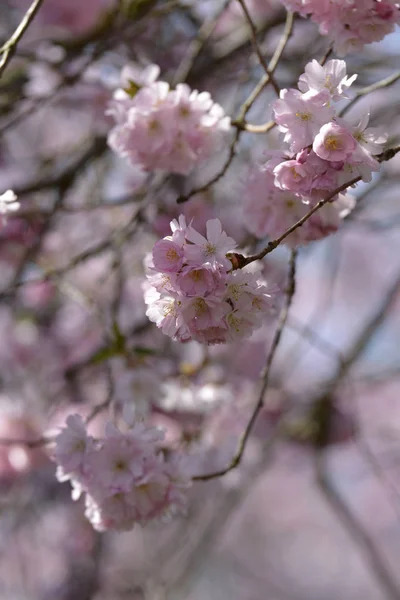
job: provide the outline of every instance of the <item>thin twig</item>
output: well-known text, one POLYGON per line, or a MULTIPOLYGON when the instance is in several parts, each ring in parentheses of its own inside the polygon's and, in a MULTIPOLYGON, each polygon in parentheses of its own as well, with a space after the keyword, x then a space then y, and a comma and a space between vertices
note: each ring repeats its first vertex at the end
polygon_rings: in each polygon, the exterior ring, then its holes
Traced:
MULTIPOLYGON (((292 32, 293 26, 293 14, 288 12, 286 20, 285 27, 280 40, 268 65, 268 70, 241 106, 236 119, 232 123, 236 129, 229 150, 228 156, 224 164, 221 169, 213 178, 203 185, 191 190, 188 194, 181 196, 177 199, 177 204, 185 203, 194 195, 203 192, 216 183, 225 175, 229 168, 236 153, 236 148, 242 131, 246 130, 251 131, 247 126, 245 122, 246 115, 257 98, 262 91, 271 80, 271 76, 277 67, 280 59, 292 32)), ((275 123, 271 121, 270 128, 274 127, 275 123)))
MULTIPOLYGON (((353 186, 361 180, 362 176, 358 176, 343 184, 337 188, 326 197, 321 200, 300 219, 290 227, 276 239, 270 241, 265 248, 258 253, 247 257, 234 253, 231 255, 234 260, 234 268, 242 268, 251 263, 258 260, 262 260, 265 256, 274 250, 292 233, 300 227, 314 214, 334 198, 338 194, 344 191, 349 187, 353 186)), ((398 146, 387 150, 377 157, 376 157, 379 162, 387 161, 393 158, 400 150, 400 146, 398 146)))
POLYGON ((361 89, 356 94, 342 111, 341 110, 340 117, 346 114, 360 98, 373 92, 384 88, 388 87, 400 79, 400 70, 387 77, 361 89))
POLYGON ((44 1, 45 0, 34 0, 24 16, 22 20, 10 38, 0 49, 0 55, 2 55, 0 62, 0 79, 8 63, 17 50, 17 46, 39 10, 44 1))
POLYGON ((273 75, 268 66, 258 43, 257 36, 257 30, 255 25, 250 14, 246 5, 245 0, 236 0, 240 3, 251 32, 252 43, 260 63, 269 79, 278 97, 280 93, 280 88, 274 79, 273 75))
POLYGON ((7 446, 14 446, 12 445, 24 446, 32 449, 46 445, 52 443, 55 439, 52 437, 43 437, 33 440, 22 439, 14 438, 16 439, 10 438, 0 438, 0 445, 7 446))
POLYGON ((173 78, 172 86, 174 86, 178 83, 186 80, 197 58, 214 31, 217 25, 221 15, 225 10, 231 0, 226 0, 213 18, 204 22, 201 26, 196 37, 192 40, 186 53, 178 67, 173 78))
POLYGON ((268 356, 265 368, 262 375, 262 383, 257 402, 239 442, 237 450, 229 465, 225 468, 208 474, 193 477, 193 480, 208 480, 220 477, 228 473, 239 465, 243 456, 246 446, 248 440, 258 416, 264 405, 266 392, 268 388, 272 364, 282 336, 287 321, 290 308, 295 293, 296 281, 296 266, 297 250, 292 250, 289 267, 288 287, 286 293, 286 300, 281 312, 278 323, 268 356))

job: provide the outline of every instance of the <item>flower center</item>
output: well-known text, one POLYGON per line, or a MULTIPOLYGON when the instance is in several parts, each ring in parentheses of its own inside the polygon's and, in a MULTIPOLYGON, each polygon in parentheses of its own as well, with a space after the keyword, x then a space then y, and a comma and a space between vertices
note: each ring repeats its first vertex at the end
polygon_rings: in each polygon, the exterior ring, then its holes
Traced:
POLYGON ((304 122, 310 121, 312 117, 311 113, 300 112, 296 112, 295 116, 299 118, 304 122))
POLYGON ((229 295, 231 296, 237 301, 242 293, 243 293, 243 286, 238 284, 234 284, 229 286, 229 295))
POLYGON ((160 122, 154 119, 149 121, 148 128, 149 132, 152 134, 158 133, 161 129, 160 122))
POLYGON ((194 306, 196 316, 199 316, 207 312, 207 305, 203 298, 199 298, 195 301, 194 306))
POLYGON ((327 137, 324 144, 327 149, 332 150, 337 150, 339 146, 339 140, 335 136, 329 135, 331 136, 327 136, 327 137))
POLYGON ((212 256, 216 254, 216 249, 217 251, 216 245, 212 244, 209 242, 208 242, 205 247, 205 256, 212 256))
POLYGON ((176 250, 173 248, 171 248, 167 251, 166 256, 170 262, 174 262, 178 259, 178 255, 176 250))
POLYGON ((194 270, 190 273, 190 276, 194 282, 197 282, 203 279, 203 274, 201 270, 196 270, 198 269, 194 270))
POLYGON ((170 302, 164 306, 162 312, 164 317, 171 316, 169 315, 174 316, 175 314, 175 310, 173 302, 170 302))
POLYGON ((126 462, 122 459, 120 459, 116 461, 114 467, 115 471, 119 472, 123 472, 127 470, 127 466, 126 462))
POLYGON ((231 313, 228 317, 227 319, 230 327, 236 331, 238 333, 240 332, 240 328, 242 323, 242 320, 239 318, 235 317, 233 313, 231 313))

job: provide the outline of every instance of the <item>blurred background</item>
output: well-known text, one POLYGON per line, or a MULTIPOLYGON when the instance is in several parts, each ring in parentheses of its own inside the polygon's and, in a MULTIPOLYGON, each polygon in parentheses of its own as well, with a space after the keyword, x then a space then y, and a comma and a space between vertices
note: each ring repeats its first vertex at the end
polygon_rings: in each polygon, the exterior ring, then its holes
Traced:
MULTIPOLYGON (((15 189, 22 207, 0 229, 0 598, 4 600, 374 600, 400 598, 400 294, 400 154, 382 167, 371 183, 356 186, 357 206, 337 234, 302 248, 298 256, 297 287, 284 336, 276 357, 265 402, 239 467, 215 481, 195 483, 190 491, 187 516, 127 533, 96 533, 85 518, 82 503, 71 501, 69 485, 57 483, 50 450, 41 438, 64 424, 67 414, 91 415, 92 434, 102 435, 105 420, 124 403, 146 401, 152 423, 166 427, 168 446, 186 449, 200 474, 228 465, 258 397, 260 377, 276 326, 276 315, 248 341, 210 348, 173 342, 146 319, 143 297, 144 258, 181 210, 200 232, 209 218, 220 217, 224 229, 246 251, 261 249, 266 243, 252 237, 242 223, 248 168, 280 145, 279 133, 241 134, 232 163, 217 183, 179 207, 175 199, 215 177, 226 162, 230 146, 188 177, 144 173, 119 159, 106 146, 112 121, 104 115, 125 64, 160 64, 162 81, 188 83, 193 89, 207 90, 233 119, 263 74, 238 1, 45 0, 0 80, 0 191, 15 189)), ((348 113, 356 119, 369 111, 371 126, 383 126, 389 134, 388 147, 400 143, 400 36, 398 31, 346 58, 348 74, 358 73, 353 95, 362 92, 348 113), (389 77, 389 81, 367 94, 365 88, 389 77)), ((274 75, 281 88, 294 86, 306 63, 329 52, 329 43, 309 21, 295 16, 293 30, 274 75)), ((283 34, 287 15, 279 0, 247 0, 264 56, 269 60, 283 34)), ((0 40, 6 42, 31 3, 26 0, 2 0, 0 7, 0 40)), ((289 252, 281 246, 264 260, 263 271, 270 285, 285 289, 289 252)), ((261 124, 270 120, 274 91, 266 86, 247 116, 250 123, 261 124)))

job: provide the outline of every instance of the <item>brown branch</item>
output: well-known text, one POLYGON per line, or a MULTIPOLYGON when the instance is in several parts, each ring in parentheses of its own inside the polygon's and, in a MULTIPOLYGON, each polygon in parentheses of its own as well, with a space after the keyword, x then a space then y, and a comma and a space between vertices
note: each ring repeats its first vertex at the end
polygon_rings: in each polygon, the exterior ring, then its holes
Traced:
POLYGON ((296 281, 296 266, 297 250, 292 250, 289 267, 288 287, 286 293, 286 300, 281 312, 278 323, 268 356, 265 368, 262 375, 262 383, 257 402, 239 442, 237 450, 229 465, 225 468, 215 472, 193 477, 193 480, 201 480, 201 481, 213 479, 223 476, 238 466, 242 459, 246 445, 258 416, 264 405, 266 392, 268 388, 272 364, 282 336, 288 317, 291 304, 295 293, 296 281))
POLYGON ((16 52, 18 44, 39 10, 44 1, 45 0, 34 0, 24 16, 22 20, 10 38, 0 49, 0 55, 2 55, 0 62, 0 79, 8 63, 16 52))
POLYGON ((391 85, 396 82, 400 79, 400 71, 396 71, 396 72, 389 76, 370 85, 363 88, 357 92, 355 96, 340 113, 340 117, 341 116, 345 115, 350 109, 360 98, 373 92, 382 89, 391 85))
MULTIPOLYGON (((265 248, 258 253, 247 257, 233 252, 232 256, 234 263, 234 269, 242 268, 251 263, 258 260, 262 260, 265 256, 274 250, 292 233, 300 227, 314 214, 334 198, 338 194, 362 180, 361 176, 356 177, 338 187, 326 197, 321 200, 300 219, 290 227, 276 239, 270 241, 265 248)), ((377 157, 376 157, 379 162, 387 161, 393 158, 400 150, 400 146, 398 146, 387 150, 377 157)))
POLYGON ((54 437, 43 437, 33 440, 22 439, 14 438, 16 439, 10 438, 0 438, 0 445, 9 446, 17 445, 24 446, 32 449, 46 445, 51 443, 54 441, 54 437))
MULTIPOLYGON (((193 195, 203 192, 220 180, 224 176, 228 170, 236 153, 236 147, 241 134, 245 130, 250 131, 245 122, 245 117, 253 104, 261 92, 268 84, 271 80, 271 76, 277 67, 280 59, 292 32, 293 26, 293 13, 287 13, 285 27, 280 40, 268 65, 268 69, 266 73, 242 105, 240 109, 237 117, 232 123, 236 128, 229 150, 228 156, 220 171, 210 180, 205 184, 192 190, 188 194, 181 196, 176 200, 178 204, 184 203, 190 199, 193 195)), ((276 125, 273 121, 270 129, 276 125)))
POLYGON ((174 75, 172 85, 174 86, 178 83, 186 80, 192 69, 197 58, 214 31, 222 14, 229 4, 230 0, 225 0, 225 1, 215 16, 211 19, 204 22, 201 26, 196 37, 190 43, 187 53, 182 59, 174 75))
POLYGON ((259 46, 257 38, 257 30, 255 25, 250 14, 246 5, 245 0, 237 0, 241 6, 250 29, 252 41, 253 46, 258 58, 260 63, 269 79, 278 97, 280 93, 280 89, 278 85, 274 79, 273 74, 268 66, 259 46))

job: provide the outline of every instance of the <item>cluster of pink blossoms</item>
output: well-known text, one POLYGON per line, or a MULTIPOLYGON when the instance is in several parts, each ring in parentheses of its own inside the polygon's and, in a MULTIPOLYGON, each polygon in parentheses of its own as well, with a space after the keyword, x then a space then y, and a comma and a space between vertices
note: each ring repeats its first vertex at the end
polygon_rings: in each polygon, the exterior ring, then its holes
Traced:
MULTIPOLYGON (((274 105, 274 118, 290 149, 289 153, 275 156, 251 174, 248 184, 244 215, 246 225, 250 231, 259 237, 269 236, 277 237, 300 219, 319 201, 330 196, 337 188, 358 177, 364 181, 371 181, 372 172, 379 170, 379 162, 373 157, 381 152, 387 137, 377 128, 367 128, 368 114, 356 124, 351 124, 337 115, 334 104, 342 98, 346 98, 346 91, 356 77, 347 78, 345 61, 331 59, 323 67, 314 59, 305 69, 299 80, 298 89, 283 89, 274 105)), ((288 244, 295 245, 321 238, 336 231, 342 218, 354 207, 354 199, 349 195, 337 194, 323 208, 318 211, 300 228, 287 238, 288 244)))
POLYGON ((313 21, 318 24, 320 33, 329 37, 334 43, 335 51, 342 56, 351 51, 360 51, 365 44, 379 41, 394 30, 395 25, 400 23, 400 4, 393 0, 281 0, 288 10, 297 12, 304 16, 310 16, 313 21))
POLYGON ((160 520, 185 508, 185 490, 191 482, 184 473, 182 466, 177 460, 164 461, 159 449, 164 436, 159 430, 137 423, 125 434, 108 422, 106 426, 104 439, 98 440, 88 435, 84 423, 79 415, 73 415, 68 417, 66 426, 56 438, 54 457, 58 464, 57 477, 59 481, 70 481, 73 487, 72 497, 76 500, 85 492, 86 515, 96 530, 129 530, 137 523, 143 525, 153 520, 160 520))
POLYGON ((148 265, 149 271, 147 276, 150 285, 145 292, 145 300, 148 307, 146 314, 166 334, 175 340, 183 341, 196 340, 202 343, 213 344, 232 341, 250 336, 256 328, 260 327, 271 307, 271 295, 255 273, 240 270, 232 271, 232 264, 226 255, 236 247, 235 241, 224 232, 218 219, 208 220, 206 226, 207 237, 202 236, 190 225, 186 225, 185 219, 181 214, 179 223, 175 220, 171 222, 172 235, 159 241, 155 245, 148 265))
POLYGON ((117 90, 108 111, 113 117, 116 124, 109 134, 108 141, 111 148, 118 154, 129 159, 131 163, 148 171, 159 170, 186 175, 199 163, 208 158, 218 149, 225 134, 230 129, 230 118, 226 117, 221 106, 215 103, 208 92, 193 91, 185 84, 178 84, 175 90, 171 90, 168 82, 156 81, 159 74, 159 66, 151 65, 140 73, 130 65, 122 71, 122 88, 117 90))

